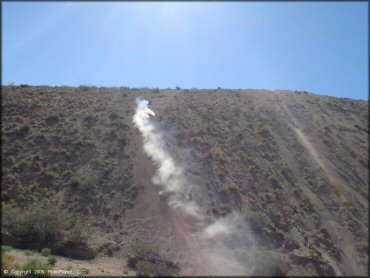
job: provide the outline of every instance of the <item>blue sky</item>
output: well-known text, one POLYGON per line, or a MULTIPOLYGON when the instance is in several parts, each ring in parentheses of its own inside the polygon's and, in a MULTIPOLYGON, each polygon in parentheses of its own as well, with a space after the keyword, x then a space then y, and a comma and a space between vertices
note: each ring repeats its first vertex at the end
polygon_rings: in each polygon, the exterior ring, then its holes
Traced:
POLYGON ((313 93, 358 99, 368 99, 368 2, 362 2, 302 2, 262 2, 215 2, 143 2, 139 3, 127 2, 44 2, 3 2, 2 47, 2 72, 3 84, 64 85, 81 85, 173 88, 177 86, 184 88, 277 89, 305 90, 313 93))

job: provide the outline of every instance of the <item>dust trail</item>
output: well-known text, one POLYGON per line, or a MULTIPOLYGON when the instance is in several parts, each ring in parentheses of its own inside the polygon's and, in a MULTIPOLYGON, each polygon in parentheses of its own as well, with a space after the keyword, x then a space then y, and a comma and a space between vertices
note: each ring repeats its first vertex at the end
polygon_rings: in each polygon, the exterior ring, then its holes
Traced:
POLYGON ((190 200, 190 194, 193 186, 186 181, 183 169, 177 165, 171 156, 168 151, 160 129, 151 119, 156 114, 148 107, 149 101, 138 97, 137 102, 137 109, 133 121, 142 134, 144 141, 144 150, 149 157, 152 158, 154 163, 158 169, 156 174, 153 178, 153 183, 162 187, 161 194, 169 197, 169 205, 180 208, 189 214, 198 218, 203 215, 199 206, 194 201, 190 200))
POLYGON ((239 247, 244 239, 238 235, 246 233, 244 227, 240 227, 242 222, 238 214, 234 213, 222 218, 211 221, 207 220, 205 208, 201 207, 190 198, 194 186, 186 180, 185 176, 184 169, 176 163, 167 149, 163 134, 160 128, 153 119, 155 113, 148 107, 150 102, 140 97, 136 99, 137 106, 133 121, 142 134, 144 142, 144 151, 153 161, 157 168, 157 172, 152 179, 153 183, 162 187, 160 194, 168 198, 168 204, 173 207, 178 208, 202 222, 204 228, 192 238, 193 246, 197 246, 196 250, 192 250, 204 260, 211 274, 234 274, 244 275, 248 272, 245 266, 235 259, 229 247, 239 247))

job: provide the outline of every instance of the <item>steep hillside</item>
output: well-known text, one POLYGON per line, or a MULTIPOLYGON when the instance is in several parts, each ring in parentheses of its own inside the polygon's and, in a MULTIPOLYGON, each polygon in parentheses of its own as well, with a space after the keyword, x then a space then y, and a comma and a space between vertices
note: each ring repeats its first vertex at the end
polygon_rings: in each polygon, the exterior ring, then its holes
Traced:
POLYGON ((47 246, 60 255, 89 260, 98 264, 114 262, 118 269, 134 269, 140 273, 175 274, 221 274, 352 275, 366 275, 368 267, 368 102, 322 96, 301 92, 250 90, 173 90, 116 88, 4 86, 2 90, 2 180, 3 234, 7 239, 6 243, 21 248, 40 249, 47 246), (136 98, 152 98, 150 108, 156 116, 143 116, 145 130, 132 120, 138 112, 136 98), (36 234, 28 218, 41 222, 57 214, 54 234, 47 234, 40 228, 36 234), (185 209, 191 202, 200 210, 194 215, 185 209), (49 216, 50 205, 59 209, 49 216), (154 144, 146 137, 145 132, 154 138, 154 144))

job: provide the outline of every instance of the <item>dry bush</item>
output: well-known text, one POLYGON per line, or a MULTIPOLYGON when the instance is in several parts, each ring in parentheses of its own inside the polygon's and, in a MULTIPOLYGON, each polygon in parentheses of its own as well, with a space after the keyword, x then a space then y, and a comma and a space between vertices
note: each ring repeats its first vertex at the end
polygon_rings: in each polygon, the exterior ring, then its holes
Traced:
POLYGON ((68 242, 69 244, 82 245, 86 245, 88 240, 93 232, 88 221, 84 219, 77 213, 72 213, 65 209, 63 209, 54 203, 43 201, 43 202, 32 204, 24 208, 20 208, 10 204, 3 205, 2 209, 3 217, 3 229, 12 235, 21 238, 24 243, 31 243, 35 242, 40 243, 45 243, 68 242))
POLYGON ((260 276, 285 276, 289 269, 289 266, 287 261, 283 255, 279 253, 273 251, 263 250, 259 250, 254 253, 254 268, 253 275, 260 276))
POLYGON ((131 241, 129 245, 130 255, 128 255, 127 263, 129 267, 136 270, 138 275, 146 275, 162 276, 175 275, 179 273, 179 269, 178 265, 168 260, 164 259, 146 242, 138 238, 136 238, 131 241))

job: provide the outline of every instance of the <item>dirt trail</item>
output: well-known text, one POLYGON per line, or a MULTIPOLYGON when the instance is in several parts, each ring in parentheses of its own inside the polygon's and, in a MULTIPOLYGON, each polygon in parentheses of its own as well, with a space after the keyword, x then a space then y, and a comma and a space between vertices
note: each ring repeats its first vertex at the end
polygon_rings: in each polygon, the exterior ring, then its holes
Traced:
POLYGON ((181 213, 168 206, 165 199, 161 198, 158 194, 160 190, 159 186, 153 184, 151 180, 155 173, 155 167, 143 151, 141 134, 137 131, 134 136, 133 140, 137 143, 135 152, 136 156, 134 159, 134 182, 143 187, 143 191, 138 195, 134 208, 127 211, 124 225, 130 234, 142 237, 158 248, 159 252, 166 257, 181 263, 182 274, 188 274, 205 273, 207 270, 201 262, 202 258, 198 255, 193 253, 191 249, 196 249, 197 247, 192 235, 201 229, 198 223, 185 218, 181 213))
POLYGON ((317 164, 318 164, 325 173, 329 180, 332 186, 334 186, 340 193, 341 191, 342 200, 346 202, 346 198, 343 198, 343 196, 347 196, 356 195, 357 200, 362 203, 363 207, 367 207, 367 200, 360 194, 356 191, 352 190, 343 184, 343 182, 333 170, 332 167, 330 167, 328 162, 324 161, 325 159, 320 156, 316 149, 311 142, 307 135, 306 135, 298 128, 294 126, 294 130, 303 144, 317 164))
MULTIPOLYGON (((343 267, 339 266, 342 273, 335 273, 338 275, 356 275, 366 273, 364 266, 358 263, 355 258, 357 257, 357 252, 347 232, 346 234, 340 224, 333 219, 334 217, 315 193, 313 193, 308 187, 300 185, 300 187, 308 198, 309 198, 315 209, 315 210, 319 212, 322 219, 323 226, 327 229, 334 243, 339 249, 343 251, 342 258, 343 267)), ((283 101, 280 106, 288 117, 293 128, 302 144, 315 161, 321 168, 328 177, 330 181, 338 181, 338 179, 324 160, 318 153, 316 149, 311 142, 308 136, 303 133, 300 128, 300 125, 291 113, 283 101)), ((338 271, 338 266, 334 268, 338 271)), ((330 260, 332 264, 334 260, 330 260)), ((342 191, 343 187, 341 187, 342 191)))
POLYGON ((167 203, 166 198, 159 195, 160 187, 152 183, 152 178, 155 174, 155 167, 150 159, 143 151, 143 140, 139 131, 135 130, 132 140, 136 142, 134 152, 136 155, 133 159, 134 166, 133 175, 133 179, 134 183, 143 187, 143 191, 137 197, 134 208, 127 211, 125 217, 124 226, 132 236, 138 236, 149 241, 151 245, 157 248, 158 252, 166 258, 179 262, 182 275, 218 275, 227 274, 234 275, 246 273, 245 269, 235 261, 230 259, 232 255, 225 245, 221 242, 204 237, 204 230, 209 221, 203 219, 199 219, 187 214, 178 208, 170 207, 167 203))

